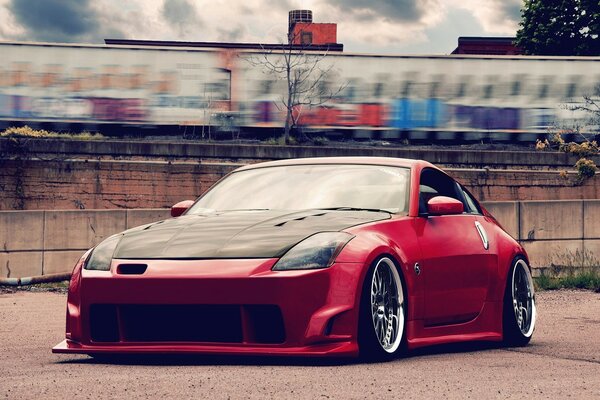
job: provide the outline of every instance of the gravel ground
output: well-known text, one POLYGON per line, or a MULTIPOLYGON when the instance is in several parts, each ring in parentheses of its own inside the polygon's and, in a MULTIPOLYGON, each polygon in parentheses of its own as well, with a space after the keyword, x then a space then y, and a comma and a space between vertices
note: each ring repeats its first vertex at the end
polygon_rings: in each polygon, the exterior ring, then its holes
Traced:
POLYGON ((66 294, 58 292, 32 291, 0 291, 0 398, 135 398, 279 398, 323 399, 332 398, 540 398, 600 398, 600 293, 564 290, 538 293, 539 320, 532 342, 526 348, 506 348, 484 344, 442 346, 410 353, 405 357, 391 362, 367 364, 351 361, 330 361, 303 359, 208 357, 147 358, 125 359, 111 363, 99 363, 87 356, 50 354, 51 347, 63 339, 66 294))

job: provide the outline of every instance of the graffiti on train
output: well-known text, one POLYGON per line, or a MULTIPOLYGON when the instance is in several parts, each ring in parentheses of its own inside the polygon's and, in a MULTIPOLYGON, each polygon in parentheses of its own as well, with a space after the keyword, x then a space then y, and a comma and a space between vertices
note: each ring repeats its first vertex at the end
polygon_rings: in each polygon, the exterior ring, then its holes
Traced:
MULTIPOLYGON (((286 83, 265 77, 246 65, 224 65, 218 52, 171 51, 168 57, 159 52, 143 49, 126 49, 122 50, 63 46, 54 48, 0 45, 9 60, 0 66, 0 119, 7 121, 51 121, 128 123, 154 125, 210 125, 225 121, 240 127, 282 127, 285 119, 285 109, 281 105, 286 83)), ((580 122, 587 116, 572 112, 561 104, 572 100, 597 84, 582 72, 596 65, 600 60, 568 65, 569 60, 523 61, 532 65, 530 74, 504 72, 501 60, 480 60, 476 69, 451 58, 430 60, 423 58, 371 60, 367 55, 359 59, 340 56, 337 61, 344 72, 337 75, 338 82, 324 82, 335 86, 341 80, 349 83, 344 91, 317 106, 296 108, 293 112, 299 126, 321 128, 357 128, 364 129, 479 131, 544 131, 554 125, 563 125, 567 122, 580 122), (418 69, 434 69, 448 73, 418 73, 418 69), (376 66, 388 72, 368 72, 376 66)))

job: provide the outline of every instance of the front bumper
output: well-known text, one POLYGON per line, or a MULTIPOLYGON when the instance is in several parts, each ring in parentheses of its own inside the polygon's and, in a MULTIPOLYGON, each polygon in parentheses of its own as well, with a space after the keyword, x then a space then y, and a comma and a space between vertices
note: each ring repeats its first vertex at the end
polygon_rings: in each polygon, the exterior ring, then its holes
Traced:
POLYGON ((325 344, 316 344, 305 346, 283 347, 274 347, 243 345, 207 345, 190 343, 173 345, 157 344, 123 344, 108 346, 86 345, 66 339, 52 348, 52 353, 93 354, 192 354, 217 355, 229 355, 242 356, 246 355, 261 356, 312 356, 319 357, 323 356, 336 357, 354 357, 358 355, 358 348, 356 343, 352 341, 347 341, 325 344))
MULTIPOLYGON (((113 260, 110 271, 82 271, 76 282, 71 282, 67 310, 67 339, 51 349, 55 353, 151 353, 156 354, 175 353, 279 355, 342 356, 358 356, 357 332, 362 263, 337 263, 327 269, 302 271, 271 271, 276 259, 241 260, 113 260), (132 324, 122 310, 133 307, 169 307, 191 309, 195 306, 208 307, 213 306, 236 310, 239 306, 239 321, 234 324, 240 330, 239 339, 230 342, 219 340, 195 341, 175 333, 164 340, 150 334, 151 340, 140 339, 139 332, 134 335, 126 328, 132 324), (256 333, 262 329, 255 324, 268 325, 270 320, 250 318, 247 309, 270 307, 280 309, 283 334, 280 340, 267 343, 257 339, 256 333), (99 306, 114 307, 115 334, 113 338, 99 340, 92 332, 92 309, 99 306), (146 264, 143 274, 121 274, 122 264, 146 264)), ((185 324, 174 324, 174 331, 190 323, 196 315, 184 314, 185 324)), ((193 325, 211 324, 211 320, 203 320, 193 325)))

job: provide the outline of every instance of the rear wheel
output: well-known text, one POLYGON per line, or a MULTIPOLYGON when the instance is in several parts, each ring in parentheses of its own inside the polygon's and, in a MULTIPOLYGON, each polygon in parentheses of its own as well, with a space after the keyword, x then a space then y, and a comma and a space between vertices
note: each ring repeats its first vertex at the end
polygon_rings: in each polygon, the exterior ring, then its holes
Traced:
POLYGON ((361 317, 359 323, 359 340, 361 356, 368 359, 384 359, 396 356, 403 349, 406 307, 403 283, 399 272, 394 262, 389 257, 382 257, 376 261, 369 271, 365 280, 361 301, 361 317))
POLYGON ((514 346, 523 346, 529 343, 535 328, 536 314, 535 296, 532 276, 529 267, 523 258, 519 257, 514 261, 508 276, 504 299, 503 316, 503 331, 504 341, 507 345, 514 346))

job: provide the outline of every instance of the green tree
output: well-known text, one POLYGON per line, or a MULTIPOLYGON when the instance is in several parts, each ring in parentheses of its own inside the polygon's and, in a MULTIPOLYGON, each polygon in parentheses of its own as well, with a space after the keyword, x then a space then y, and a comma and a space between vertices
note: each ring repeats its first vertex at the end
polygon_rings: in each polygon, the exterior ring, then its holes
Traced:
POLYGON ((518 30, 515 43, 527 54, 531 55, 588 56, 600 56, 600 2, 596 0, 525 0, 521 13, 520 29, 518 30))

